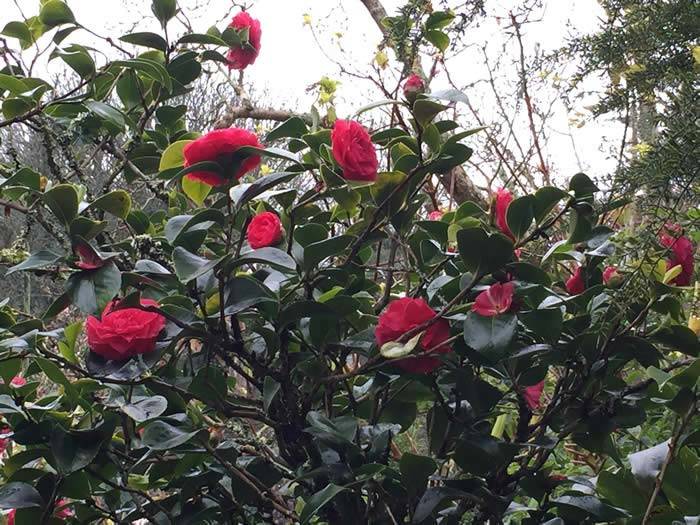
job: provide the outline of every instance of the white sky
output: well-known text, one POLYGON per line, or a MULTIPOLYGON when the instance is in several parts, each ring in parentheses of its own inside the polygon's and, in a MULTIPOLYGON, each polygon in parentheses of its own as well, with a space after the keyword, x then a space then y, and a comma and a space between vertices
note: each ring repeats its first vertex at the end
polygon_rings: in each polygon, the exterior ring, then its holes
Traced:
MULTIPOLYGON (((305 90, 324 75, 341 80, 337 101, 337 113, 341 118, 371 101, 384 98, 369 82, 341 76, 338 67, 327 55, 362 72, 369 72, 381 36, 360 0, 248 0, 251 14, 261 21, 263 32, 261 53, 255 64, 246 70, 246 81, 252 84, 256 93, 265 93, 265 105, 307 111, 315 98, 305 90), (310 13, 319 40, 325 49, 325 55, 303 21, 304 13, 310 13)), ((511 64, 516 49, 512 42, 506 46, 506 31, 508 12, 520 3, 516 0, 486 0, 487 16, 468 35, 470 46, 456 56, 447 55, 448 68, 457 85, 464 86, 488 76, 483 65, 481 46, 485 44, 488 56, 493 60, 506 54, 502 67, 504 86, 512 89, 516 71, 511 64)), ((526 54, 532 57, 536 49, 545 54, 564 46, 567 35, 592 32, 604 14, 596 0, 545 0, 541 20, 523 28, 526 54)), ((134 30, 159 32, 159 25, 150 12, 150 0, 67 0, 79 22, 101 34, 115 36, 134 30)), ((595 177, 609 173, 614 167, 613 150, 619 148, 620 124, 601 119, 592 124, 586 107, 596 99, 593 95, 579 101, 574 109, 586 120, 585 126, 572 128, 573 139, 583 169, 595 177)), ((555 178, 567 179, 580 168, 568 134, 570 114, 558 103, 551 121, 550 138, 546 153, 555 178)), ((231 0, 179 0, 180 7, 187 12, 195 30, 202 32, 215 23, 222 29, 237 9, 231 0)), ((0 27, 11 20, 21 19, 19 7, 27 17, 37 14, 39 0, 1 0, 0 27)), ((479 83, 466 92, 487 119, 496 118, 493 95, 486 83, 479 83)), ((531 88, 531 94, 543 107, 552 97, 551 79, 531 88)), ((104 50, 107 46, 88 35, 75 32, 65 43, 78 42, 104 50)), ((516 120, 515 128, 525 143, 529 142, 529 131, 525 121, 516 120)), ((430 88, 434 90, 448 88, 444 75, 438 75, 430 88)), ((404 0, 383 0, 390 15, 404 0)), ((465 128, 475 127, 466 110, 460 124, 465 128)), ((50 70, 60 67, 57 63, 49 65, 50 70)), ((590 88, 596 90, 595 82, 590 88)))

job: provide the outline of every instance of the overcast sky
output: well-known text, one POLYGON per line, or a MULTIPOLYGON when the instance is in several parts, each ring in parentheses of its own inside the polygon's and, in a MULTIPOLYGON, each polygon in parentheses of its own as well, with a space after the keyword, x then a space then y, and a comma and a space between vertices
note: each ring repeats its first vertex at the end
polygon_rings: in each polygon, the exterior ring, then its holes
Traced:
MULTIPOLYGON (((307 111, 314 98, 305 91, 324 74, 341 80, 337 103, 339 117, 352 112, 373 99, 382 98, 369 83, 341 76, 334 60, 351 64, 359 71, 369 71, 381 36, 360 0, 251 0, 247 3, 252 14, 261 21, 263 30, 261 54, 255 64, 246 70, 246 81, 255 85, 255 91, 265 93, 270 106, 285 107, 307 111), (309 14, 321 46, 316 41, 309 27, 304 24, 304 14, 309 14)), ((596 98, 589 96, 578 101, 570 115, 560 103, 555 108, 547 153, 556 178, 567 179, 581 167, 592 175, 600 176, 610 172, 615 163, 611 153, 620 137, 620 125, 608 120, 590 121, 587 108, 596 98), (571 139, 567 134, 571 129, 579 160, 574 153, 571 139), (575 126, 582 121, 586 123, 581 127, 575 126)), ((547 54, 563 46, 568 35, 594 31, 603 14, 596 0, 543 0, 544 7, 539 21, 523 28, 526 53, 531 56, 537 50, 547 54)), ((487 16, 467 34, 470 46, 455 56, 448 56, 448 68, 457 84, 464 86, 486 77, 481 48, 485 43, 487 55, 493 60, 513 52, 513 48, 505 46, 508 11, 518 4, 517 0, 486 0, 487 16)), ((159 32, 159 27, 150 11, 150 0, 67 0, 80 23, 104 35, 118 35, 130 30, 159 32)), ((202 32, 215 23, 221 29, 238 9, 231 0, 179 0, 180 7, 187 12, 195 30, 202 32)), ((2 23, 21 18, 19 7, 27 17, 36 14, 38 0, 3 0, 2 23)), ((489 109, 494 103, 488 85, 478 84, 467 92, 474 104, 483 104, 485 115, 496 115, 489 109)), ((105 49, 104 41, 98 45, 93 38, 75 32, 67 42, 78 42, 105 49)), ((390 15, 404 0, 382 0, 390 15)), ((432 86, 433 90, 447 87, 445 76, 439 74, 432 86)), ((541 86, 536 86, 534 96, 545 98, 547 85, 545 81, 541 86)), ((461 124, 466 128, 473 127, 466 114, 461 124)), ((517 129, 528 134, 526 123, 519 123, 517 129)), ((516 74, 514 66, 511 71, 504 69, 505 75, 516 74)), ((59 67, 59 63, 49 65, 49 70, 59 67)))

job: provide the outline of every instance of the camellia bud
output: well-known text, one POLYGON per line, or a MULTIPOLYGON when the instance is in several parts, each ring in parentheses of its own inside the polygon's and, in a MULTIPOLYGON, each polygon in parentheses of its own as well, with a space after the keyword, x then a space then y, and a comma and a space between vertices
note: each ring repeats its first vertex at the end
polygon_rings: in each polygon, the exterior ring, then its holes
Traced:
POLYGON ((603 281, 606 286, 610 288, 617 288, 623 283, 623 278, 615 266, 609 266, 604 269, 602 276, 603 281))
POLYGON ((418 95, 424 93, 426 88, 425 83, 421 77, 414 73, 412 73, 407 79, 404 84, 403 88, 403 92, 405 97, 409 102, 413 103, 416 99, 418 95))

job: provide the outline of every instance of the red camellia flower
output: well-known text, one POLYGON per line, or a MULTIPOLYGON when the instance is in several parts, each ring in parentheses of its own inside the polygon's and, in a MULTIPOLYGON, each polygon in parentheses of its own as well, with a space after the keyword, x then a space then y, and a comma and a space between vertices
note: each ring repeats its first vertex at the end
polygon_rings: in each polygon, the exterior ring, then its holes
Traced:
MULTIPOLYGON (((0 456, 5 452, 8 447, 10 442, 10 438, 6 437, 2 437, 0 440, 0 456)), ((11 432, 10 426, 4 425, 0 429, 0 435, 5 435, 11 432)))
MULTIPOLYGON (((109 360, 125 360, 136 355, 149 353, 154 350, 158 335, 165 325, 165 318, 158 313, 144 311, 137 308, 128 308, 113 310, 118 301, 112 301, 105 309, 100 319, 89 315, 86 325, 87 339, 91 351, 109 360)), ((141 306, 158 306, 157 302, 149 299, 141 299, 141 306)))
POLYGON ((694 256, 695 248, 691 240, 687 237, 681 234, 682 231, 680 225, 666 225, 665 231, 661 233, 659 240, 662 245, 671 250, 671 254, 667 262, 667 270, 679 265, 681 266, 681 272, 670 283, 680 286, 687 286, 691 283, 694 269, 694 256))
POLYGON ((418 74, 413 73, 408 77, 403 86, 403 91, 405 98, 411 102, 415 101, 417 95, 425 92, 425 84, 422 78, 418 74))
POLYGON ((499 283, 492 284, 489 288, 478 295, 472 307, 473 311, 482 316, 491 317, 507 312, 511 308, 514 292, 514 285, 511 281, 503 284, 499 283))
POLYGON ((544 380, 536 384, 528 387, 523 388, 523 397, 528 406, 531 411, 538 409, 541 405, 541 398, 545 383, 544 380))
POLYGON ((434 211, 430 212, 428 216, 428 219, 432 221, 438 221, 442 218, 443 214, 444 213, 438 210, 434 211))
POLYGON ((619 280, 621 276, 615 266, 607 266, 602 273, 602 278, 605 285, 610 285, 614 284, 615 280, 619 280))
POLYGON ((230 49, 227 55, 228 68, 241 70, 254 63, 259 53, 261 45, 261 26, 259 20, 252 18, 247 12, 243 11, 233 17, 232 21, 228 26, 238 30, 248 29, 248 43, 241 46, 230 49))
POLYGON ((209 161, 217 162, 223 170, 223 174, 211 171, 196 171, 185 175, 190 179, 199 181, 212 186, 220 186, 241 177, 258 166, 260 162, 260 155, 250 155, 239 163, 235 156, 236 151, 240 148, 245 146, 262 147, 256 135, 246 130, 239 128, 227 128, 214 130, 187 144, 182 151, 185 159, 184 166, 188 167, 200 162, 209 161))
POLYGON ((496 225, 505 235, 514 240, 514 236, 509 227, 506 220, 508 207, 513 200, 512 194, 506 188, 501 188, 497 190, 495 200, 495 211, 496 225))
POLYGON ((333 156, 342 169, 344 178, 348 180, 361 181, 375 181, 378 169, 378 161, 375 149, 367 130, 358 122, 347 120, 336 120, 331 135, 333 156))
MULTIPOLYGON (((397 340, 410 330, 435 317, 436 313, 422 298, 401 298, 390 303, 386 309, 379 317, 378 324, 375 330, 375 336, 377 343, 380 347, 388 342, 397 340)), ((444 319, 439 319, 426 330, 419 343, 419 347, 424 354, 426 350, 431 350, 430 354, 441 354, 451 352, 449 345, 439 346, 450 337, 449 323, 444 319)), ((407 372, 419 374, 426 374, 431 372, 442 364, 438 357, 422 356, 398 360, 393 363, 407 372)))
POLYGON ((17 375, 18 376, 14 376, 10 383, 11 386, 15 387, 19 387, 24 386, 27 382, 27 381, 24 377, 17 375))
POLYGON ((248 225, 247 232, 248 242, 253 249, 256 249, 277 244, 282 239, 282 228, 280 220, 276 214, 268 211, 257 214, 248 225))
POLYGON ((566 291, 571 295, 577 295, 583 293, 585 290, 585 283, 583 277, 583 267, 577 267, 574 273, 566 282, 566 291))

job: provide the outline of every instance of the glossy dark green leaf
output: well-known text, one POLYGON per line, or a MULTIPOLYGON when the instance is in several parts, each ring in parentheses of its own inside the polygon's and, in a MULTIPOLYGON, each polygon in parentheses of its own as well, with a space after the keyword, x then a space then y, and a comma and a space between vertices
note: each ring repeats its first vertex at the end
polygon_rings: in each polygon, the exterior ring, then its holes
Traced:
POLYGON ((78 194, 74 186, 69 184, 60 184, 55 186, 43 194, 43 198, 45 203, 62 224, 69 225, 71 221, 75 218, 78 212, 78 194))
POLYGON ((131 209, 131 198, 128 192, 124 190, 115 190, 101 196, 97 199, 88 205, 86 209, 99 209, 111 214, 122 219, 126 219, 131 209))
POLYGON ((409 453, 404 453, 401 457, 399 464, 403 485, 408 490, 410 497, 416 497, 424 492, 430 475, 434 473, 437 468, 435 461, 431 457, 417 455, 409 453))
POLYGON ((246 186, 242 192, 237 191, 238 186, 232 188, 231 192, 236 208, 239 209, 246 204, 264 192, 278 185, 291 180, 299 174, 287 172, 280 172, 266 175, 257 179, 252 183, 246 186), (234 192, 236 196, 233 198, 234 192))
POLYGON ((440 112, 444 111, 448 107, 432 100, 426 99, 418 99, 413 106, 413 113, 418 123, 422 126, 432 121, 440 112))
POLYGON ((299 138, 308 133, 308 127, 302 118, 298 117, 291 117, 272 130, 267 134, 265 142, 269 143, 282 138, 299 138))
POLYGON ((517 331, 517 316, 508 313, 490 317, 483 316, 469 311, 464 322, 464 339, 468 346, 494 362, 504 356, 517 331))
POLYGON ((150 423, 145 427, 142 438, 143 444, 149 448, 156 450, 167 450, 175 448, 191 440, 198 433, 195 431, 191 432, 187 432, 179 428, 162 421, 157 420, 150 423))
POLYGON ((73 303, 84 313, 93 315, 101 312, 105 307, 119 292, 121 285, 121 273, 113 262, 109 262, 100 268, 95 270, 77 272, 70 277, 67 284, 67 291, 70 295, 73 303))
POLYGON ((244 253, 237 259, 233 263, 235 267, 245 264, 253 263, 268 264, 282 271, 292 271, 296 270, 296 262, 285 252, 277 248, 269 247, 265 247, 259 249, 244 253))
POLYGON ((118 40, 139 46, 142 46, 160 50, 164 52, 167 50, 167 43, 164 38, 157 34, 148 32, 136 32, 121 36, 118 40))
POLYGON ((173 250, 173 262, 176 274, 180 282, 187 283, 198 277, 203 275, 212 270, 228 256, 223 256, 213 259, 207 259, 194 254, 179 246, 173 250))
POLYGON ((17 271, 22 271, 39 269, 54 266, 64 258, 62 256, 46 250, 42 250, 29 256, 25 261, 8 269, 5 275, 9 275, 17 271))
POLYGON ((338 494, 346 489, 343 487, 330 483, 324 488, 313 495, 305 504, 300 516, 300 524, 303 525, 307 524, 319 511, 322 507, 328 503, 338 494))
POLYGON ((50 0, 42 5, 39 15, 39 19, 46 27, 53 27, 67 23, 71 23, 75 22, 75 18, 69 7, 62 0, 50 0))
POLYGON ((508 205, 506 220, 509 227, 516 239, 521 239, 525 236, 531 225, 534 217, 534 197, 527 195, 516 199, 508 205))
POLYGON ((137 398, 133 399, 132 402, 121 406, 122 411, 135 421, 140 423, 159 416, 167 409, 168 404, 166 398, 157 394, 156 396, 137 398))
POLYGON ((161 24, 164 27, 170 19, 172 19, 177 13, 177 0, 152 0, 152 4, 151 9, 156 18, 161 24))
POLYGON ((563 199, 568 197, 568 194, 564 191, 558 188, 549 186, 545 186, 537 190, 534 197, 534 202, 533 206, 535 222, 540 225, 556 205, 563 199))
POLYGON ((304 250, 304 265, 307 271, 316 268, 324 259, 335 256, 341 255, 352 243, 355 237, 347 235, 343 235, 334 237, 321 241, 309 244, 304 250))
POLYGON ((32 486, 26 483, 20 482, 11 482, 0 486, 0 508, 5 510, 10 509, 18 509, 34 507, 39 507, 43 505, 43 499, 37 490, 32 486))

